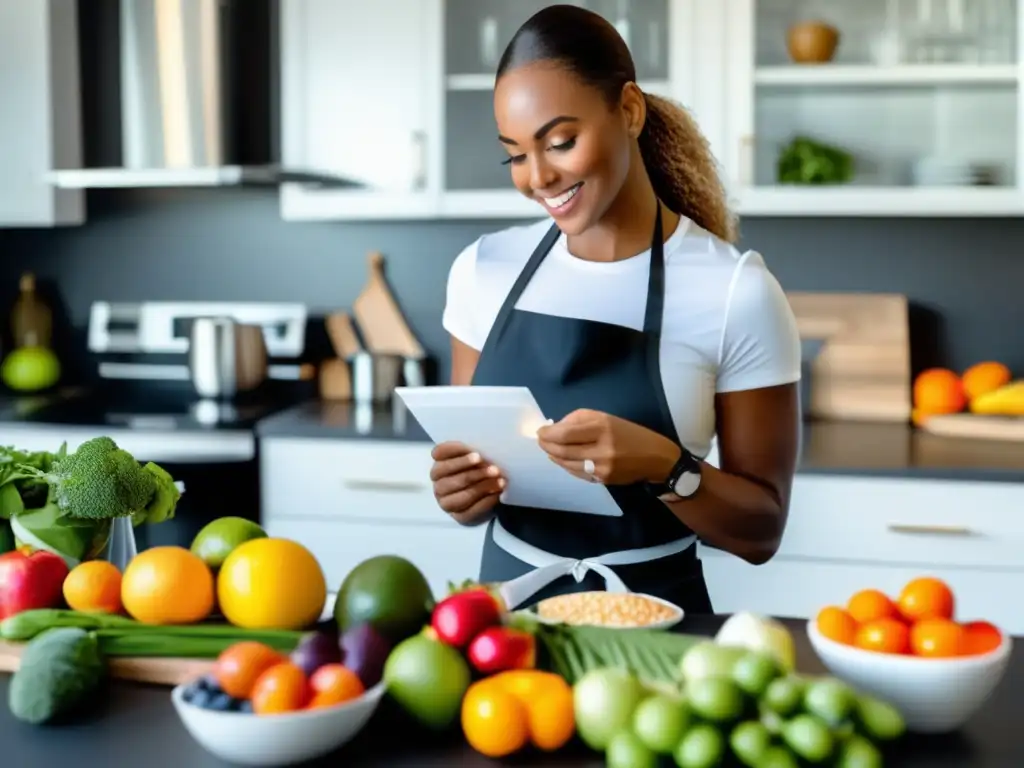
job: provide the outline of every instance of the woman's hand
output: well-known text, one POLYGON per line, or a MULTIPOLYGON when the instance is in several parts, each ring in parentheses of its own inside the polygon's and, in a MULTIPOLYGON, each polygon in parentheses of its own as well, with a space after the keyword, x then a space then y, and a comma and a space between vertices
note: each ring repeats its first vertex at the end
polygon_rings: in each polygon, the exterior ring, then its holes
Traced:
POLYGON ((430 473, 435 496, 441 508, 463 524, 482 522, 497 503, 506 483, 497 467, 484 461, 480 454, 459 442, 448 442, 435 445, 431 455, 435 462, 430 473))
POLYGON ((538 429, 538 442, 553 461, 580 478, 609 485, 621 485, 644 481, 664 483, 681 454, 681 448, 666 437, 635 423, 601 412, 589 410, 576 410, 558 422, 538 429), (587 473, 584 468, 586 460, 593 462, 593 472, 587 473))

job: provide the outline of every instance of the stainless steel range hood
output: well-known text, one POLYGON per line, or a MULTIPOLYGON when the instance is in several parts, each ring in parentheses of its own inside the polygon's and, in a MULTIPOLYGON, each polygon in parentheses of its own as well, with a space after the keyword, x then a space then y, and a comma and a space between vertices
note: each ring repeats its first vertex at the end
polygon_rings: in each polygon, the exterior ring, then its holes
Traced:
MULTIPOLYGON (((274 185, 291 182, 347 187, 362 186, 357 182, 313 169, 285 168, 273 161, 274 150, 269 147, 254 162, 242 162, 239 133, 252 118, 240 112, 239 104, 245 104, 243 92, 261 88, 266 95, 273 86, 263 74, 243 71, 235 54, 238 43, 255 44, 236 23, 238 10, 250 11, 255 5, 237 6, 253 0, 119 0, 119 36, 121 163, 116 166, 52 171, 50 182, 64 188, 229 186, 233 185, 274 185)), ((276 26, 268 17, 267 62, 277 55, 276 26)), ((276 110, 269 109, 259 119, 276 120, 276 110)), ((263 4, 272 15, 273 3, 263 4)))

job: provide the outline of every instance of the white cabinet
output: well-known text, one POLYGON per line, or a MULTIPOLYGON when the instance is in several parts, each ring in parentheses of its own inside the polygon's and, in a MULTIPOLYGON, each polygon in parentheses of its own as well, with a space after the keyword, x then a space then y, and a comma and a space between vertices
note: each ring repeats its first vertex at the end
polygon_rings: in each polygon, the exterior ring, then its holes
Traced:
MULTIPOLYGON (((451 217, 528 218, 545 216, 541 206, 515 192, 495 131, 492 93, 495 68, 506 44, 523 20, 550 3, 545 0, 396 0, 378 3, 343 0, 289 0, 282 4, 282 78, 283 162, 290 166, 347 175, 365 185, 357 190, 287 186, 282 193, 282 215, 287 220, 451 217)), ((615 23, 631 42, 642 88, 688 103, 695 89, 693 44, 699 36, 693 24, 701 0, 592 0, 586 4, 615 23)), ((715 121, 720 113, 712 111, 707 120, 715 121)))
POLYGON ((1020 151, 1024 127, 1018 117, 1021 101, 1022 65, 1017 39, 1019 0, 923 3, 913 0, 837 4, 831 0, 724 0, 704 8, 708 29, 719 30, 728 19, 727 39, 709 65, 719 71, 716 90, 699 95, 704 124, 720 138, 716 148, 739 212, 752 215, 951 216, 1004 216, 1024 213, 1020 151), (838 31, 839 43, 831 60, 823 63, 796 63, 788 52, 787 35, 793 24, 824 21, 838 31))
POLYGON ((84 219, 84 197, 81 191, 55 189, 45 175, 55 168, 80 167, 82 162, 76 3, 59 0, 0 0, 0 227, 43 227, 81 223, 84 219))
POLYGON ((274 437, 261 441, 261 520, 270 535, 293 539, 308 547, 320 561, 331 589, 337 589, 346 574, 358 563, 377 554, 395 554, 409 559, 424 573, 436 594, 443 594, 448 583, 477 578, 485 527, 460 527, 437 507, 429 478, 431 444, 419 443, 330 440, 274 437))
POLYGON ((798 475, 795 482, 788 526, 780 551, 770 563, 754 567, 727 553, 706 549, 701 554, 715 611, 753 610, 774 615, 809 619, 824 605, 844 603, 855 591, 874 586, 894 596, 910 578, 931 574, 946 580, 956 592, 961 618, 987 618, 1013 633, 1024 633, 1024 613, 1004 596, 1024 589, 1024 484, 809 475, 798 475))

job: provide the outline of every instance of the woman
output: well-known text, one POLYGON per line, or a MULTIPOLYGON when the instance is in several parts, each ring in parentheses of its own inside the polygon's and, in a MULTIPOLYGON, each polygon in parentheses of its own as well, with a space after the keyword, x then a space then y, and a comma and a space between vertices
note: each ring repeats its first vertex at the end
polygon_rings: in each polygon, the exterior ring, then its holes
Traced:
POLYGON ((495 87, 495 116, 514 184, 521 193, 542 203, 552 219, 483 236, 457 257, 449 277, 444 323, 452 338, 452 384, 527 386, 552 424, 539 429, 539 444, 566 472, 607 485, 624 515, 611 517, 506 506, 500 501, 505 482, 500 470, 467 446, 451 442, 435 446, 432 479, 440 507, 461 524, 490 522, 479 577, 484 582, 503 582, 537 571, 522 600, 587 589, 624 588, 661 597, 697 614, 713 612, 694 543, 697 539, 759 565, 773 557, 782 537, 799 442, 800 343, 793 316, 782 291, 756 252, 739 253, 730 243, 735 236, 724 193, 706 143, 685 111, 637 88, 631 52, 606 20, 577 6, 558 5, 538 12, 519 29, 500 60, 495 87), (721 469, 703 463, 717 432, 721 469))

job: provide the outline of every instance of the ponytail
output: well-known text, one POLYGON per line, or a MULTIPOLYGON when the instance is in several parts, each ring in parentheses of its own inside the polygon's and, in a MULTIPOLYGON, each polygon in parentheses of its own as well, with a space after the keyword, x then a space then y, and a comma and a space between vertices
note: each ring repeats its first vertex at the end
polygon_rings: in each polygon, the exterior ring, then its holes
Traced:
POLYGON ((734 218, 728 207, 727 196, 707 141, 690 115, 684 108, 660 96, 645 93, 647 112, 645 125, 639 137, 639 147, 646 170, 656 194, 669 209, 693 221, 700 227, 727 242, 734 242, 737 237, 734 218))

